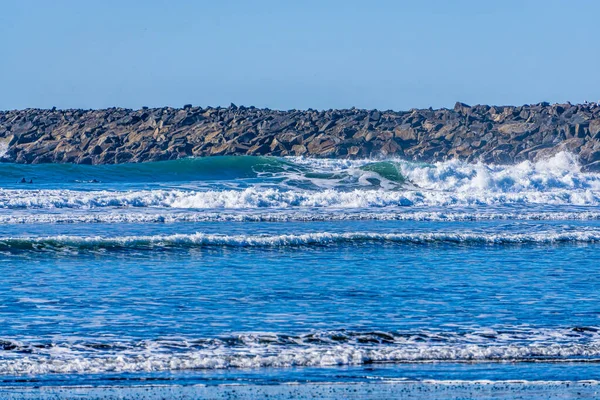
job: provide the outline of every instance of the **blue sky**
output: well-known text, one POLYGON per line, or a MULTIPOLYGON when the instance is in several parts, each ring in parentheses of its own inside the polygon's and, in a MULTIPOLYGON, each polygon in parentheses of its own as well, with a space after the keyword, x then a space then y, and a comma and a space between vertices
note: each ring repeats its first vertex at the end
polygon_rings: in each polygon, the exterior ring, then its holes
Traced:
POLYGON ((403 110, 415 107, 452 107, 454 102, 504 104, 600 100, 600 43, 598 39, 600 2, 593 0, 564 1, 552 0, 358 1, 350 0, 256 1, 77 0, 3 0, 0 15, 0 109, 35 107, 84 108, 198 105, 249 105, 281 109, 373 108, 403 110))

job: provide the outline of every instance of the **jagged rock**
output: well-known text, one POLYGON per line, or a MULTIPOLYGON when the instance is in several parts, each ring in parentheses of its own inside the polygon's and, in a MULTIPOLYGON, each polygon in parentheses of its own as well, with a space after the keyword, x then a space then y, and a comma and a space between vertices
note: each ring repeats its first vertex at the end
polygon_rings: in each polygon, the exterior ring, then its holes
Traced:
POLYGON ((510 135, 520 134, 526 132, 532 131, 536 125, 529 123, 515 122, 513 123, 508 123, 500 125, 497 129, 499 132, 510 135))
POLYGON ((471 107, 468 105, 464 103, 458 102, 455 103, 454 110, 455 112, 463 114, 467 114, 471 111, 471 107))
POLYGON ((417 137, 415 131, 412 127, 404 125, 395 128, 394 134, 396 138, 398 138, 405 142, 412 141, 416 141, 417 137))
POLYGON ((589 134, 595 139, 599 139, 600 137, 600 119, 592 121, 589 124, 589 134))
POLYGON ((308 151, 306 147, 304 145, 300 144, 296 145, 295 144, 292 148, 292 151, 296 156, 300 156, 306 154, 307 150, 308 151))

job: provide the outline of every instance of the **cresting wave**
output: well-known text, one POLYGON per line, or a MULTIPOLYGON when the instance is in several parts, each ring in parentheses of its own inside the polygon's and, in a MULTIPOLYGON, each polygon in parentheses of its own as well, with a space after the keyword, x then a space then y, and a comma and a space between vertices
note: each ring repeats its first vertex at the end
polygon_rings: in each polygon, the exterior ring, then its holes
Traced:
POLYGON ((438 243, 476 245, 544 244, 575 242, 584 243, 595 243, 600 241, 600 230, 590 229, 577 231, 530 233, 476 233, 472 232, 452 233, 438 232, 416 233, 385 233, 365 232, 331 233, 327 232, 283 235, 225 235, 200 233, 147 236, 132 236, 112 237, 92 236, 88 237, 63 235, 40 237, 0 237, 0 251, 5 252, 32 251, 81 251, 139 249, 176 249, 210 247, 285 247, 318 246, 367 243, 371 242, 397 244, 433 244, 438 243))
POLYGON ((597 328, 577 327, 569 329, 485 329, 469 332, 376 332, 324 331, 302 335, 262 334, 244 334, 228 337, 189 339, 178 338, 153 340, 106 342, 98 341, 74 341, 29 343, 10 340, 0 341, 0 375, 62 373, 87 373, 188 370, 206 369, 311 366, 359 365, 378 363, 477 362, 600 362, 600 345, 597 328))
MULTIPOLYGON (((143 182, 159 182, 166 181, 175 182, 199 180, 219 180, 249 178, 256 177, 264 174, 281 173, 289 167, 286 160, 270 157, 228 156, 221 157, 191 158, 168 161, 105 165, 48 164, 36 165, 5 163, 0 163, 0 182, 13 182, 23 176, 36 178, 36 182, 45 183, 90 182, 95 179, 98 183, 107 182, 124 182, 128 183, 143 182)), ((2 148, 2 142, 0 142, 0 152, 2 148)))

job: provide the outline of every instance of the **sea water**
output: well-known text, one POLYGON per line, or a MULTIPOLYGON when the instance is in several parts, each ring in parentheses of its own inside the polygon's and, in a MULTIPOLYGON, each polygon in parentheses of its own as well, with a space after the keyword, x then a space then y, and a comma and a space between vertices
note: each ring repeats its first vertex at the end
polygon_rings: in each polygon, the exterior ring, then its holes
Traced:
POLYGON ((14 390, 42 387, 112 387, 218 385, 347 384, 378 382, 429 385, 452 382, 531 383, 549 388, 570 383, 595 385, 600 369, 600 174, 582 172, 575 156, 562 152, 547 160, 500 166, 453 161, 430 164, 408 162, 397 159, 356 161, 296 158, 220 157, 106 166, 0 164, 0 382, 5 397, 14 390))

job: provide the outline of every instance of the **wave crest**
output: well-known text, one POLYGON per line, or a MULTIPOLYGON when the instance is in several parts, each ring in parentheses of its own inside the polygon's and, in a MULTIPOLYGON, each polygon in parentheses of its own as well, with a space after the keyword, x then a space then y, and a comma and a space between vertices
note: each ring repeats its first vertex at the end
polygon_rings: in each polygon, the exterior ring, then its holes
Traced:
POLYGON ((167 249, 213 247, 279 247, 322 246, 342 244, 356 244, 372 242, 396 244, 433 244, 437 243, 479 245, 544 244, 565 243, 569 242, 594 243, 600 241, 600 230, 582 230, 580 231, 532 233, 454 233, 436 232, 414 233, 384 233, 366 232, 332 233, 328 232, 282 235, 226 235, 201 233, 147 236, 104 237, 100 236, 70 236, 64 235, 41 237, 14 237, 0 238, 0 251, 8 252, 31 251, 69 251, 139 249, 167 249))

